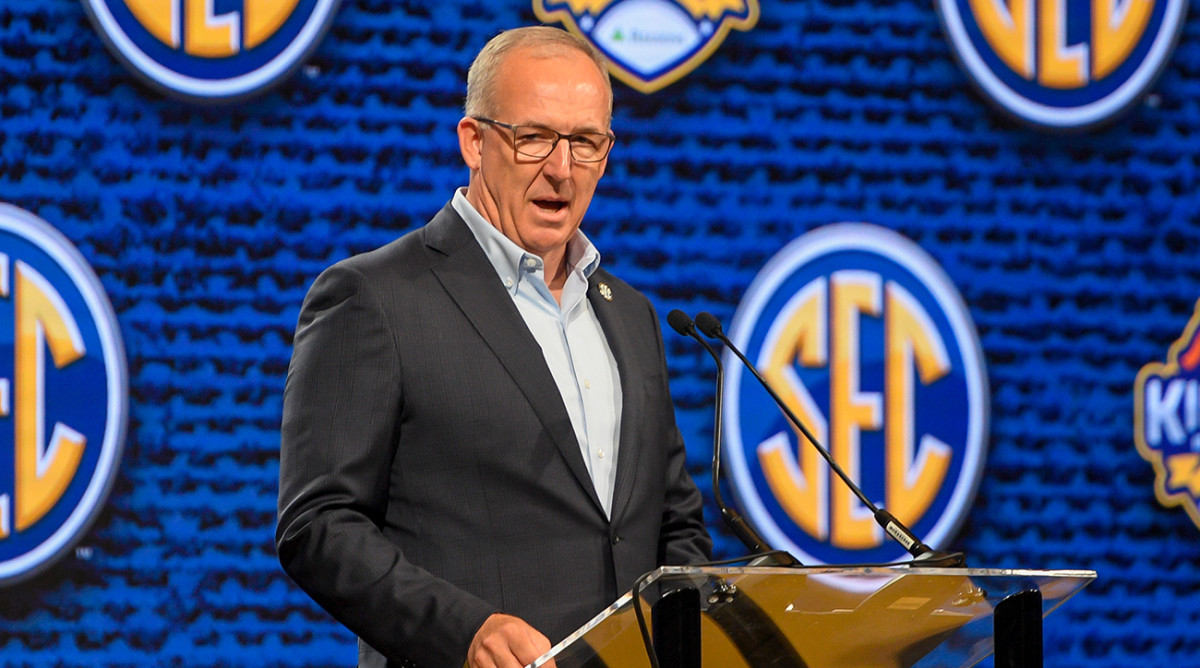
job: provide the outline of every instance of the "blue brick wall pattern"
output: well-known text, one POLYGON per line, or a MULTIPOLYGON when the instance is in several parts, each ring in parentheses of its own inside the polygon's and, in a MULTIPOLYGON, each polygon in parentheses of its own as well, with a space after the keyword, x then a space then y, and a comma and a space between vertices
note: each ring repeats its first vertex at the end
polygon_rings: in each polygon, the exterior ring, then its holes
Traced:
MULTIPOLYGON (((759 27, 731 35, 707 63, 661 93, 646 96, 617 84, 615 128, 620 140, 586 226, 613 270, 648 293, 659 309, 709 310, 727 323, 756 272, 780 247, 806 231, 836 221, 870 221, 905 234, 934 256, 962 293, 980 332, 992 388, 990 451, 978 499, 955 543, 977 566, 1096 569, 1101 578, 1046 622, 1046 666, 1200 666, 1200 532, 1182 511, 1155 502, 1152 471, 1133 449, 1131 387, 1141 365, 1163 358, 1200 297, 1200 17, 1188 18, 1176 53, 1147 100, 1110 128, 1059 137, 1022 129, 989 109, 956 66, 931 3, 908 0, 762 0, 759 27)), ((296 588, 279 569, 273 549, 281 397, 293 330, 304 293, 321 268, 422 224, 466 178, 452 135, 472 54, 497 30, 535 22, 529 0, 419 2, 344 0, 332 28, 305 68, 263 97, 232 106, 195 106, 167 99, 143 86, 106 51, 77 0, 0 1, 0 197, 58 226, 95 268, 116 309, 130 365, 131 421, 123 461, 111 497, 79 551, 33 579, 0 591, 0 664, 11 666, 354 665, 354 639, 296 588)), ((679 419, 722 557, 741 553, 717 522, 705 469, 710 454, 713 368, 705 353, 668 331, 667 344, 679 419)))

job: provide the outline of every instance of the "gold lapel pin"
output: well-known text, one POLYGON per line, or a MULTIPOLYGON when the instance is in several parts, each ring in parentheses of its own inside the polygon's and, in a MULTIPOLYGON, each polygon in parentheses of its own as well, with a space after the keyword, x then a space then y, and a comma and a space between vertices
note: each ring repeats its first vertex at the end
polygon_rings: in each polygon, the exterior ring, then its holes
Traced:
POLYGON ((601 295, 605 300, 611 302, 613 299, 612 292, 609 286, 603 282, 598 283, 598 288, 601 295))

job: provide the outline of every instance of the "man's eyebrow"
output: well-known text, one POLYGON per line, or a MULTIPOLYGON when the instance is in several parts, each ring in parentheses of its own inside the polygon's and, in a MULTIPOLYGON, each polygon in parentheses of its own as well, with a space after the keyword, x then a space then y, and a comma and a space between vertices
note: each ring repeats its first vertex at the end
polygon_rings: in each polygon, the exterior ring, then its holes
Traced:
POLYGON ((607 134, 606 130, 600 129, 589 125, 571 130, 566 132, 561 132, 547 125, 536 122, 524 122, 514 124, 559 132, 561 134, 570 135, 586 133, 603 134, 607 134))

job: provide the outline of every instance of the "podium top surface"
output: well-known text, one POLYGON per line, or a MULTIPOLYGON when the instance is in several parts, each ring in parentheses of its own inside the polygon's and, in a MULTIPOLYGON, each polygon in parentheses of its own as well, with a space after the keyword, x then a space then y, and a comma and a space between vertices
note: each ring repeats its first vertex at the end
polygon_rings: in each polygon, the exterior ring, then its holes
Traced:
POLYGON ((1042 616, 1048 615, 1098 576, 1093 570, 938 568, 908 565, 882 566, 744 567, 663 567, 644 575, 635 586, 642 619, 634 611, 635 590, 627 593, 532 664, 531 668, 548 665, 553 658, 556 668, 649 668, 647 641, 653 642, 653 606, 661 599, 689 589, 698 593, 702 666, 751 667, 768 662, 781 668, 958 668, 976 663, 993 652, 992 617, 998 603, 1021 593, 1036 592, 1042 603, 1042 616))
POLYGON ((1092 570, 1070 569, 1041 570, 1033 569, 1005 569, 930 567, 902 563, 893 565, 831 566, 771 567, 744 566, 740 567, 674 566, 662 566, 651 573, 648 580, 653 581, 663 578, 701 574, 710 574, 728 576, 745 574, 790 576, 798 574, 809 575, 833 575, 880 577, 894 577, 898 575, 913 574, 936 576, 961 576, 986 578, 1029 577, 1056 579, 1079 579, 1091 580, 1097 578, 1097 572, 1092 570))

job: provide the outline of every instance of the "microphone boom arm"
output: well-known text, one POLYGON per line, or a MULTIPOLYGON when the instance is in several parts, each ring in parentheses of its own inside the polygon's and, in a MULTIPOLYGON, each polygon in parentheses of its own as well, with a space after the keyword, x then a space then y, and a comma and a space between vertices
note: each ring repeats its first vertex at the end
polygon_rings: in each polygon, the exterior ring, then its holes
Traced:
POLYGON ((708 337, 720 340, 745 366, 766 390, 788 419, 818 451, 836 474, 872 513, 875 520, 888 535, 908 551, 914 560, 928 564, 959 566, 965 565, 963 554, 937 552, 925 544, 906 526, 885 509, 880 508, 869 499, 861 489, 844 471, 829 452, 795 414, 750 361, 724 333, 719 320, 707 312, 700 312, 695 319, 695 326, 708 337))

